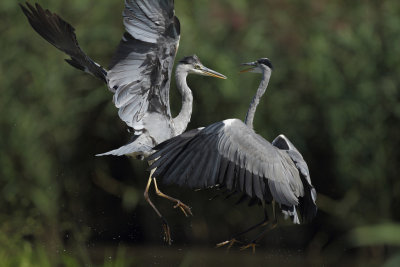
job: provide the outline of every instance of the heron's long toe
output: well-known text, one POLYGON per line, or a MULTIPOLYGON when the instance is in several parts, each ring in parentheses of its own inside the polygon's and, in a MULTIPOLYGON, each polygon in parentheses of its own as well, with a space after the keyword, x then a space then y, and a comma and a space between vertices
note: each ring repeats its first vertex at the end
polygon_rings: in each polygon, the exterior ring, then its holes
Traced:
POLYGON ((255 253, 255 249, 257 245, 255 242, 252 242, 244 246, 240 247, 240 251, 247 250, 245 249, 252 248, 253 255, 255 253))
POLYGON ((162 219, 162 224, 164 237, 164 241, 169 245, 173 244, 172 243, 171 235, 170 230, 170 228, 167 222, 163 217, 162 219))
POLYGON ((227 248, 228 252, 232 246, 236 243, 241 243, 243 242, 236 240, 238 239, 232 238, 232 239, 225 241, 221 242, 217 244, 216 245, 217 248, 224 247, 222 246, 228 245, 227 248))
POLYGON ((179 207, 182 212, 183 212, 186 217, 193 216, 193 213, 191 212, 191 208, 185 204, 183 203, 179 200, 177 200, 177 204, 173 206, 175 207, 173 208, 177 208, 179 207))

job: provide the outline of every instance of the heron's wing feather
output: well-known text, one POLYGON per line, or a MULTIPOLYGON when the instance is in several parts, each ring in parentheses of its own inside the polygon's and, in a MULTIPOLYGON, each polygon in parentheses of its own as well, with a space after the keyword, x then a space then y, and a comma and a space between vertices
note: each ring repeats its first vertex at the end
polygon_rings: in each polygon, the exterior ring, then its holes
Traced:
POLYGON ((106 77, 107 73, 105 69, 95 62, 82 51, 77 41, 74 28, 56 14, 44 9, 37 3, 33 6, 26 2, 26 6, 19 4, 33 29, 46 40, 57 48, 71 57, 70 59, 66 59, 67 62, 74 67, 91 74, 105 82, 107 82, 106 77))
POLYGON ((311 186, 311 183, 309 171, 308 166, 300 152, 297 149, 285 135, 281 134, 272 141, 272 145, 282 150, 285 150, 296 165, 297 169, 298 168, 302 175, 304 175, 311 186))
POLYGON ((185 185, 194 188, 201 188, 219 185, 223 186, 232 191, 243 191, 251 197, 257 197, 264 200, 270 201, 272 196, 279 203, 290 206, 298 204, 298 197, 302 195, 303 187, 296 167, 286 152, 277 149, 238 119, 233 119, 215 123, 198 132, 195 136, 187 140, 182 144, 178 137, 168 140, 168 146, 161 145, 155 148, 156 152, 149 159, 168 158, 168 161, 156 162, 150 168, 157 168, 154 173, 154 177, 162 177, 164 181, 172 183, 183 179, 176 173, 171 170, 191 168, 193 177, 186 180, 185 185), (171 157, 169 150, 176 146, 180 146, 180 152, 171 157), (178 160, 179 155, 184 153, 186 158, 197 159, 190 162, 178 160), (211 162, 214 166, 202 162, 211 162))
POLYGON ((301 175, 300 177, 304 187, 304 193, 300 201, 300 212, 303 218, 303 220, 308 221, 315 217, 317 211, 316 200, 317 196, 316 191, 312 185, 309 171, 308 166, 300 152, 297 149, 292 143, 285 135, 281 134, 273 140, 272 145, 284 151, 289 155, 291 159, 295 164, 301 175))
POLYGON ((146 128, 146 113, 157 113, 159 119, 166 121, 171 119, 169 100, 169 92, 172 69, 179 43, 180 31, 179 21, 174 14, 174 0, 126 0, 123 18, 126 31, 112 60, 107 77, 109 81, 109 87, 115 89, 114 102, 119 111, 120 118, 129 126, 139 132, 146 128))

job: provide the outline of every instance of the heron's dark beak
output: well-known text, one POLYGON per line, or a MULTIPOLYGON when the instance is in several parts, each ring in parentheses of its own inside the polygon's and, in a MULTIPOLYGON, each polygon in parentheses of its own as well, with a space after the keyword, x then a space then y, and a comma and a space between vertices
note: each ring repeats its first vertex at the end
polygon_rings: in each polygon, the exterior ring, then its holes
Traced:
POLYGON ((243 63, 240 65, 245 66, 251 66, 251 67, 240 71, 240 73, 243 73, 251 71, 255 69, 257 65, 257 62, 250 62, 248 63, 243 63))
POLYGON ((226 76, 215 71, 203 66, 202 65, 200 70, 203 74, 204 75, 218 78, 223 79, 227 79, 227 77, 226 76))

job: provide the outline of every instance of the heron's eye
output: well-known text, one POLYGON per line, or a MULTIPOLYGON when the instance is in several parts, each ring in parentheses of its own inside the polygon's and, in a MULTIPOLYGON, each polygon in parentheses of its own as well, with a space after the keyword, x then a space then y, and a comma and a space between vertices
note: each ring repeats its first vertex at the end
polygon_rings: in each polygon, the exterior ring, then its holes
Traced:
POLYGON ((201 69, 200 65, 195 65, 195 69, 199 69, 197 70, 201 69))

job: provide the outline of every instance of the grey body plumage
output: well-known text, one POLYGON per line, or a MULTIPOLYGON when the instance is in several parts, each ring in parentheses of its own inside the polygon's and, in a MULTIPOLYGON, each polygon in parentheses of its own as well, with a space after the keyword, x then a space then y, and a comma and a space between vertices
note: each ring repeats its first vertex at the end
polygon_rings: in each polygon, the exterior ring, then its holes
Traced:
POLYGON ((150 168, 154 170, 154 177, 162 178, 164 182, 188 186, 192 188, 204 188, 216 186, 226 188, 231 191, 243 192, 251 198, 257 198, 263 202, 269 203, 273 200, 279 203, 284 214, 292 217, 295 224, 300 222, 297 213, 298 208, 304 220, 310 220, 316 215, 316 194, 311 182, 307 165, 302 156, 290 141, 283 135, 278 136, 271 144, 253 131, 253 122, 255 111, 260 99, 265 92, 271 75, 272 65, 268 59, 263 58, 258 61, 244 64, 252 67, 242 72, 248 71, 264 74, 261 83, 251 103, 244 122, 238 119, 228 119, 191 132, 192 137, 188 138, 175 137, 155 147, 156 152, 149 159, 157 159, 150 168))

